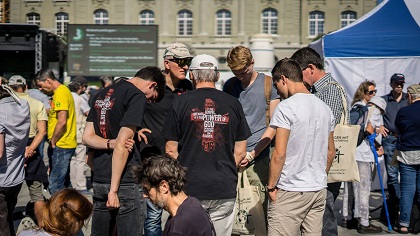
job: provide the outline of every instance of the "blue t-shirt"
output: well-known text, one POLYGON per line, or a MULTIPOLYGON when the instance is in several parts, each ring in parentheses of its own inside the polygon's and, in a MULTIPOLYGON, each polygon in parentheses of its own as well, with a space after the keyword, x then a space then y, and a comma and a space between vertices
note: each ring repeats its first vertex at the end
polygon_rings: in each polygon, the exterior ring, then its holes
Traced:
POLYGON ((395 121, 395 125, 398 131, 398 136, 397 140, 396 149, 402 151, 409 151, 420 150, 420 100, 412 104, 402 108, 397 113, 395 121))

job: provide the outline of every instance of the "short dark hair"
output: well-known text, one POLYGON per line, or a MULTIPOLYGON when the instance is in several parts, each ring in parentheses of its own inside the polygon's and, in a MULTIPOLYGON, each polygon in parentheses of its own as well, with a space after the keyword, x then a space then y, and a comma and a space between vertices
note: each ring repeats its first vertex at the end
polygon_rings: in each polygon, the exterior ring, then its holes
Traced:
POLYGON ((274 67, 271 72, 272 74, 273 82, 276 82, 280 80, 281 76, 282 75, 283 75, 290 80, 294 82, 303 82, 303 78, 302 71, 299 65, 295 60, 287 58, 285 58, 279 61, 278 61, 274 67))
POLYGON ((9 87, 13 89, 15 91, 16 91, 20 88, 22 88, 23 91, 27 90, 26 89, 26 85, 20 84, 16 85, 9 85, 9 87))
POLYGON ((309 47, 305 47, 296 51, 291 57, 291 59, 295 60, 300 66, 301 70, 305 69, 309 64, 313 64, 316 68, 320 70, 324 70, 323 62, 321 56, 313 49, 309 47))
POLYGON ((54 74, 52 70, 50 69, 43 69, 39 71, 38 71, 35 76, 35 81, 46 81, 49 77, 52 80, 57 80, 57 79, 54 74))
POLYGON ((162 180, 164 180, 168 183, 170 191, 172 195, 176 195, 184 190, 187 179, 186 178, 186 169, 180 165, 178 161, 168 156, 157 155, 147 158, 140 166, 134 166, 132 169, 133 174, 137 183, 142 184, 147 184, 153 187, 158 187, 162 180))
POLYGON ((163 98, 166 84, 166 79, 162 72, 160 68, 153 66, 149 66, 139 70, 135 75, 134 77, 136 77, 140 78, 144 80, 156 82, 158 84, 157 85, 156 89, 158 93, 158 97, 157 101, 159 101, 163 98))
POLYGON ((71 92, 77 92, 83 85, 83 84, 75 82, 72 82, 68 84, 68 87, 71 92))

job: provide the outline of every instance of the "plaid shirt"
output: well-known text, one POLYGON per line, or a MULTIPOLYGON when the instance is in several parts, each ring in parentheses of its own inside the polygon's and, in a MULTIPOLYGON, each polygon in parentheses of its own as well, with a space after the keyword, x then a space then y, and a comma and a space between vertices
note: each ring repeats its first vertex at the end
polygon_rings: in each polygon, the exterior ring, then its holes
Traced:
MULTIPOLYGON (((344 88, 340 84, 339 88, 336 84, 332 84, 332 82, 339 83, 335 80, 334 80, 330 73, 328 73, 319 80, 313 84, 313 93, 330 107, 333 113, 335 120, 335 124, 339 124, 341 120, 342 113, 344 109, 341 92, 345 93, 344 94, 346 104, 348 104, 347 96, 344 88), (342 89, 342 91, 339 90, 342 89)), ((349 113, 347 109, 347 116, 349 122, 349 113)))

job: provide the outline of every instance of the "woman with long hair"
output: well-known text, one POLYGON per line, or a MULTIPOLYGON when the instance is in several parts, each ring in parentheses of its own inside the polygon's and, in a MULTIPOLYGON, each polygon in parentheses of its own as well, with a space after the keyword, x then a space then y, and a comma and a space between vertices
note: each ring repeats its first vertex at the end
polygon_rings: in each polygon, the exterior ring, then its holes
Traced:
POLYGON ((49 201, 48 200, 43 211, 42 218, 40 222, 40 228, 22 231, 18 236, 59 236, 77 236, 84 225, 84 222, 92 215, 93 206, 91 202, 84 196, 74 189, 63 189, 53 195, 49 201))
MULTIPOLYGON (((369 233, 380 233, 382 228, 374 225, 369 222, 369 199, 371 188, 371 182, 374 159, 374 155, 370 147, 369 141, 366 137, 356 149, 356 160, 359 170, 360 182, 345 183, 344 187, 343 202, 343 220, 347 228, 357 228, 357 231, 362 234, 369 233), (353 215, 348 212, 353 204, 353 209, 353 215), (354 199, 354 206, 353 203, 353 197, 354 199)), ((360 84, 354 96, 352 103, 352 107, 360 106, 368 106, 367 110, 364 115, 365 122, 363 122, 365 132, 371 134, 383 124, 382 114, 385 109, 383 106, 380 108, 374 104, 369 106, 366 105, 372 100, 382 99, 380 97, 376 97, 373 99, 376 94, 375 82, 371 81, 365 81, 360 84)), ((386 102, 384 102, 386 107, 386 102)))

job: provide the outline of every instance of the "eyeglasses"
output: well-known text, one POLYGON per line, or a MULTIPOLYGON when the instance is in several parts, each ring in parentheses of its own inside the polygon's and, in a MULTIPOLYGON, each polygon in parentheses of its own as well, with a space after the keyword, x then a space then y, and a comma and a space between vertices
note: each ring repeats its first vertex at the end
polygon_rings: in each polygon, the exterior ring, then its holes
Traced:
POLYGON ((377 91, 376 89, 374 90, 372 90, 365 93, 371 95, 375 93, 376 95, 377 91))
POLYGON ((192 59, 193 58, 175 58, 171 59, 167 59, 170 61, 177 63, 179 67, 190 66, 192 59))

